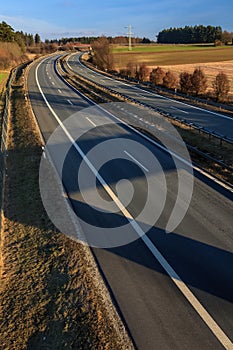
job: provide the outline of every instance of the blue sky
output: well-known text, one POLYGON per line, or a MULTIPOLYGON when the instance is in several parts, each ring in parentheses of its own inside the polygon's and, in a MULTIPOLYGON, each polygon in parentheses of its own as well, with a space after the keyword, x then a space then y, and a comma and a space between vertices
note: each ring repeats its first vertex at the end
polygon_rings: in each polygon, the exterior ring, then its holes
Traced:
POLYGON ((189 0, 185 1, 169 0, 120 0, 110 1, 104 0, 100 1, 90 0, 41 0, 37 2, 26 0, 10 0, 6 1, 2 0, 0 11, 0 21, 5 21, 11 25, 15 30, 20 30, 35 34, 37 31, 43 39, 48 38, 58 38, 63 36, 102 35, 123 35, 127 32, 126 25, 132 24, 135 36, 141 37, 145 36, 154 39, 160 30, 171 27, 179 27, 198 24, 220 26, 229 31, 233 31, 233 23, 232 19, 233 7, 233 0, 189 0))

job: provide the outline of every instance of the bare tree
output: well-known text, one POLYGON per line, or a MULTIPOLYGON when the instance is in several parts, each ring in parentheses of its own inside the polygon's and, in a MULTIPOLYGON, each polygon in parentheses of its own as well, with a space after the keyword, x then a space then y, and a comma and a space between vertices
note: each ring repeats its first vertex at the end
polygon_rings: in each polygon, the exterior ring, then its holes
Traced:
POLYGON ((92 48, 94 53, 93 59, 93 63, 101 69, 104 70, 112 70, 113 68, 113 57, 108 39, 104 36, 99 38, 92 44, 92 48))
POLYGON ((128 76, 128 70, 125 68, 121 68, 119 71, 120 75, 126 77, 128 76))
POLYGON ((158 68, 152 70, 150 74, 150 82, 155 85, 162 85, 163 83, 163 79, 165 75, 165 71, 160 67, 156 67, 158 68))
POLYGON ((145 63, 141 63, 139 67, 138 74, 138 80, 145 81, 148 79, 149 72, 149 68, 147 67, 145 63))
POLYGON ((205 75, 201 68, 200 67, 195 69, 192 75, 191 80, 193 88, 193 92, 197 95, 202 94, 206 91, 207 87, 207 80, 205 75))
POLYGON ((177 87, 178 83, 176 75, 174 75, 171 71, 167 71, 163 79, 163 84, 166 88, 171 89, 175 89, 177 87))
POLYGON ((221 41, 226 45, 227 45, 232 42, 233 34, 232 32, 229 32, 225 30, 224 32, 223 30, 221 41))
POLYGON ((133 64, 134 63, 130 61, 130 63, 129 61, 126 68, 127 72, 127 76, 133 78, 135 77, 136 70, 136 66, 133 64))
POLYGON ((181 92, 187 94, 188 94, 192 93, 193 89, 192 78, 192 74, 191 74, 187 72, 182 72, 179 77, 180 77, 179 83, 180 83, 181 92))
POLYGON ((230 89, 230 85, 229 80, 226 74, 222 72, 218 73, 213 83, 213 86, 217 101, 224 101, 227 97, 230 89))

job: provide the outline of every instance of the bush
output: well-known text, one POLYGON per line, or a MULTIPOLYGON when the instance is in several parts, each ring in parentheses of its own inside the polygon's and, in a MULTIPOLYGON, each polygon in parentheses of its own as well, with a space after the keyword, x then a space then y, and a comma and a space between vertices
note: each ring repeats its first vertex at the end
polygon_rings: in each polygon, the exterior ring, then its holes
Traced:
POLYGON ((226 74, 222 72, 220 72, 216 77, 213 83, 214 92, 216 97, 217 101, 223 101, 227 98, 230 88, 229 80, 226 74))
POLYGON ((171 71, 167 71, 163 79, 163 83, 164 87, 168 88, 169 89, 173 89, 177 88, 178 83, 177 78, 171 71))
POLYGON ((161 85, 163 84, 163 80, 165 76, 166 73, 165 72, 161 67, 157 67, 157 68, 152 70, 150 74, 150 82, 155 85, 161 85))

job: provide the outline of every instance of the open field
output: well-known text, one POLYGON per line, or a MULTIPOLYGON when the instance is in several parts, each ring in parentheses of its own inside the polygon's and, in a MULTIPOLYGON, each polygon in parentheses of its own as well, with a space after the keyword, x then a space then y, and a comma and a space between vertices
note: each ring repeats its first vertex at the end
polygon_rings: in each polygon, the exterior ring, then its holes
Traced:
POLYGON ((216 47, 212 45, 139 45, 134 47, 131 53, 126 46, 114 46, 113 49, 115 69, 118 70, 127 66, 128 62, 132 62, 133 64, 138 65, 141 63, 145 63, 151 70, 159 66, 166 70, 170 70, 179 77, 179 73, 186 71, 192 73, 196 67, 201 67, 206 75, 208 84, 208 90, 212 92, 212 84, 215 77, 220 71, 226 73, 230 81, 230 95, 233 95, 233 46, 222 46, 216 47))
MULTIPOLYGON (((229 46, 215 46, 212 44, 192 44, 188 45, 182 44, 143 44, 139 45, 132 45, 132 52, 135 53, 148 52, 146 53, 154 52, 183 51, 194 51, 198 50, 199 51, 208 49, 209 50, 217 50, 230 49, 233 47, 229 46)), ((112 45, 112 51, 114 54, 117 53, 129 53, 127 45, 112 45)))
POLYGON ((184 64, 197 64, 202 63, 215 62, 228 61, 233 59, 233 46, 226 46, 216 47, 212 46, 192 45, 159 45, 155 46, 147 45, 144 47, 135 47, 132 51, 128 51, 126 47, 116 47, 113 49, 115 69, 126 67, 127 63, 131 61, 136 64, 145 63, 149 66, 154 67, 161 66, 165 66, 184 64))
MULTIPOLYGON (((214 79, 219 72, 224 72, 228 76, 230 83, 230 95, 233 95, 233 60, 229 61, 219 62, 214 62, 195 64, 190 64, 172 65, 166 66, 168 65, 160 66, 165 70, 170 70, 178 76, 176 77, 178 77, 180 73, 186 71, 190 73, 192 73, 196 67, 200 67, 206 75, 207 79, 208 86, 208 90, 212 91, 212 84, 214 79)), ((150 67, 151 69, 155 67, 150 67)))

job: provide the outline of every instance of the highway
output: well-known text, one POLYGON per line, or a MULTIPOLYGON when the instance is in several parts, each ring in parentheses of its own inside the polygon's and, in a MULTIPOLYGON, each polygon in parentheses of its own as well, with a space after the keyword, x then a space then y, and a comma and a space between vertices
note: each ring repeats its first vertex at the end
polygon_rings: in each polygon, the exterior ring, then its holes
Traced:
POLYGON ((80 62, 80 53, 76 53, 68 57, 67 61, 70 68, 75 72, 86 77, 91 80, 97 83, 112 89, 118 92, 128 96, 140 102, 162 110, 172 115, 188 121, 189 122, 207 129, 212 132, 215 132, 220 135, 233 139, 233 119, 223 114, 209 111, 202 108, 196 107, 167 98, 152 92, 147 91, 132 85, 116 80, 112 79, 87 68, 80 62))
MULTIPOLYGON (((93 253, 114 300, 134 342, 138 350, 177 349, 233 349, 233 272, 232 193, 195 172, 193 196, 186 215, 174 232, 166 233, 164 228, 176 201, 177 191, 177 173, 172 156, 123 124, 117 124, 112 115, 99 113, 88 116, 78 113, 75 123, 77 130, 89 130, 90 126, 95 128, 83 134, 75 147, 71 148, 64 164, 62 180, 74 210, 82 220, 81 226, 86 236, 93 238, 89 231, 89 224, 104 228, 122 226, 129 221, 127 215, 137 216, 144 206, 146 201, 148 185, 144 175, 147 170, 156 194, 148 209, 158 214, 159 219, 148 231, 146 235, 127 244, 110 248, 92 248, 93 253), (85 203, 76 179, 82 159, 81 153, 86 154, 96 145, 110 140, 109 146, 99 153, 99 158, 104 161, 106 155, 114 160, 105 164, 99 171, 100 179, 97 183, 99 196, 108 202, 117 194, 116 183, 125 178, 136 190, 130 202, 126 204, 127 212, 119 210, 113 213, 106 211, 97 214, 93 188, 88 188, 91 169, 87 166, 83 167, 87 183, 87 190, 95 204, 93 209, 85 203), (163 176, 160 167, 150 161, 147 150, 159 161, 166 179, 167 187, 165 206, 160 214, 157 201, 163 200, 164 192, 163 176), (134 147, 128 148, 131 143, 137 143, 140 151, 134 153, 134 147), (122 142, 112 142, 118 137, 122 142), (110 189, 106 194, 106 187, 110 189)), ((47 58, 31 67, 28 78, 28 91, 33 110, 44 138, 46 142, 57 126, 67 121, 70 116, 90 106, 90 102, 64 83, 54 70, 54 62, 57 56, 47 58)), ((75 56, 73 56, 71 64, 85 75, 92 75, 95 80, 97 75, 87 70, 76 62, 75 56)), ((127 233, 130 237, 137 237, 138 233, 134 225, 129 225, 127 233)), ((63 129, 67 132, 60 136, 60 144, 67 143, 67 135, 72 134, 73 130, 63 129)), ((99 159, 95 155, 89 159, 92 165, 98 170, 99 159)), ((197 109, 198 118, 203 120, 211 115, 197 109)), ((178 161, 180 169, 187 171, 182 161, 178 161)), ((138 95, 148 98, 147 93, 138 91, 138 95)), ((160 97, 155 97, 157 104, 165 100, 160 97)), ((147 221, 140 223, 141 227, 146 228, 147 221)), ((119 84, 108 79, 110 85, 119 84)), ((222 126, 230 121, 222 119, 222 126)), ((59 160, 53 159, 56 167, 59 160)), ((127 86, 126 90, 136 90, 127 86)))

